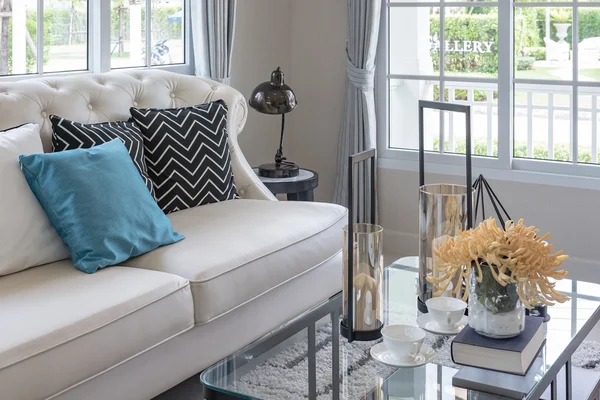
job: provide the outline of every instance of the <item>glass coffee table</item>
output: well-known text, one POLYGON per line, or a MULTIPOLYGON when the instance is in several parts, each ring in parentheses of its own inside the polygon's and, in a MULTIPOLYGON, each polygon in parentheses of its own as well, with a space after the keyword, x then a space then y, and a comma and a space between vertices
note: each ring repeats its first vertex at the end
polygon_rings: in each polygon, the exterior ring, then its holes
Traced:
MULTIPOLYGON (((449 357, 449 348, 452 337, 429 334, 425 342, 436 351, 436 357, 428 364, 416 368, 400 369, 384 365, 371 358, 369 350, 376 342, 349 342, 339 334, 339 322, 342 303, 341 293, 318 305, 255 342, 205 370, 200 377, 206 400, 236 399, 442 399, 486 400, 512 398, 535 399, 586 399, 596 387, 600 372, 571 367, 571 356, 600 319, 600 285, 563 279, 556 287, 572 297, 569 302, 549 308, 551 319, 547 324, 546 342, 525 381, 520 381, 508 397, 453 386, 453 379, 461 367, 452 363, 449 357)), ((384 288, 385 324, 416 324, 417 310, 416 296, 418 271, 414 258, 404 258, 386 267, 384 288)), ((503 374, 486 371, 490 381, 498 381, 496 386, 506 386, 509 378, 503 374)))

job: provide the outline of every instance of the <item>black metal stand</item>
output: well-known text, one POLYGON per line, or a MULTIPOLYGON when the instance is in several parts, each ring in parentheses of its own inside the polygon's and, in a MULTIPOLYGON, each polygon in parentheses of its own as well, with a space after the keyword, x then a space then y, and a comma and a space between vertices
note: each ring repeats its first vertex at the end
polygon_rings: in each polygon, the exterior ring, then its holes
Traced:
POLYGON ((526 315, 543 318, 543 322, 547 322, 551 320, 551 316, 548 313, 548 307, 544 305, 539 305, 534 307, 532 310, 526 309, 526 315))
POLYGON ((428 313, 428 309, 426 305, 423 301, 418 295, 417 298, 417 303, 418 311, 422 313, 428 313))
POLYGON ((473 187, 474 194, 477 193, 475 203, 476 205, 475 210, 474 221, 476 221, 478 216, 479 207, 481 204, 482 221, 486 219, 485 206, 485 196, 484 189, 487 194, 495 211, 501 226, 504 228, 505 222, 507 220, 511 220, 510 216, 485 178, 480 174, 476 181, 474 182, 473 187), (505 220, 504 216, 507 216, 505 220))
MULTIPOLYGON (((442 111, 465 113, 466 139, 465 153, 466 159, 466 186, 469 196, 473 192, 469 192, 472 187, 472 154, 471 131, 471 107, 467 105, 420 100, 419 103, 419 187, 425 186, 425 166, 424 131, 424 109, 432 109, 442 111)), ((467 196, 467 223, 466 230, 473 227, 473 203, 467 196)), ((417 303, 419 311, 423 313, 428 312, 425 302, 428 299, 423 299, 419 293, 417 303)), ((419 282, 419 291, 423 291, 422 282, 419 282)), ((443 149, 444 144, 440 143, 441 148, 443 149)), ((422 276, 420 271, 419 276, 422 276)))
MULTIPOLYGON (((348 220, 347 255, 348 263, 342 267, 349 269, 347 270, 347 291, 348 295, 347 314, 347 318, 342 321, 340 325, 340 331, 342 336, 348 339, 348 343, 355 340, 364 341, 369 341, 381 338, 382 321, 377 320, 377 328, 370 331, 356 331, 353 329, 354 325, 354 299, 352 298, 354 278, 353 276, 354 256, 354 221, 355 217, 354 202, 354 175, 353 171, 355 165, 370 159, 370 219, 372 224, 376 224, 376 153, 375 148, 350 156, 348 160, 348 220)), ((357 196, 357 223, 360 222, 360 206, 361 196, 357 196)), ((365 203, 362 207, 366 210, 365 203)), ((367 216, 363 215, 363 221, 367 216)))
MULTIPOLYGON (((470 106, 466 105, 420 100, 419 103, 419 187, 425 186, 425 162, 424 139, 424 108, 443 111, 464 113, 466 120, 466 144, 465 148, 466 164, 466 184, 467 190, 472 187, 472 165, 471 122, 471 110, 470 106)), ((473 206, 472 201, 467 201, 467 229, 473 228, 473 206)), ((443 147, 443 143, 439 145, 443 147)))
MULTIPOLYGON (((465 114, 466 122, 466 145, 465 149, 466 163, 466 186, 468 191, 467 204, 467 224, 466 229, 471 229, 474 225, 477 219, 480 205, 481 205, 482 221, 486 219, 485 206, 485 192, 492 204, 502 228, 505 224, 505 215, 507 220, 511 219, 509 215, 497 196, 485 178, 480 174, 474 183, 472 183, 472 169, 471 118, 471 113, 470 106, 439 102, 421 100, 419 103, 419 181, 420 187, 425 186, 425 161, 424 138, 424 109, 430 109, 453 112, 461 112, 465 114), (472 196, 476 192, 475 209, 473 211, 473 203, 472 196)), ((424 297, 420 294, 417 302, 418 310, 423 313, 428 312, 424 297)), ((550 318, 547 313, 547 307, 544 311, 540 308, 538 315, 544 317, 547 322, 550 318)), ((419 290, 424 291, 421 281, 420 286, 419 290)), ((464 312, 468 316, 468 307, 464 312)), ((442 142, 439 146, 443 146, 442 142)))
MULTIPOLYGON (((354 331, 353 334, 354 340, 361 341, 372 341, 381 338, 381 330, 385 324, 379 320, 377 320, 376 323, 377 328, 375 330, 365 331, 354 331)), ((340 324, 340 332, 342 336, 348 339, 350 334, 347 324, 347 320, 343 319, 340 324)))

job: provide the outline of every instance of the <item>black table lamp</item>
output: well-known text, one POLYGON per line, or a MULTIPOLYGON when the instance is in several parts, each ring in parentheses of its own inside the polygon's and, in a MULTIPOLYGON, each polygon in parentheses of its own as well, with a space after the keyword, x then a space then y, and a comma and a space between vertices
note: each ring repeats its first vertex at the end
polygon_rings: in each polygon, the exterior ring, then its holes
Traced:
POLYGON ((253 91, 250 97, 249 105, 260 113, 282 116, 281 134, 279 147, 275 156, 275 163, 263 164, 259 166, 259 175, 264 177, 277 178, 296 177, 299 173, 299 168, 295 163, 287 161, 283 154, 285 119, 285 114, 295 109, 297 103, 295 95, 293 91, 288 85, 284 83, 284 75, 279 66, 271 75, 271 80, 259 84, 253 91))

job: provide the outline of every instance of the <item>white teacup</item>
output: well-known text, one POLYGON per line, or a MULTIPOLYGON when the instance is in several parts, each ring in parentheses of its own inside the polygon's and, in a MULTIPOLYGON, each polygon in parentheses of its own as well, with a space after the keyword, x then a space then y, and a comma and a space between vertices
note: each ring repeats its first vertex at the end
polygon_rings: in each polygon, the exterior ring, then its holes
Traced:
POLYGON ((399 361, 412 361, 419 353, 425 337, 426 335, 425 331, 417 327, 406 325, 386 325, 382 330, 383 342, 388 350, 389 350, 393 358, 399 361))
POLYGON ((440 327, 449 329, 454 328, 464 315, 464 312, 467 307, 467 303, 459 299, 450 297, 435 297, 426 301, 426 305, 429 313, 440 327))

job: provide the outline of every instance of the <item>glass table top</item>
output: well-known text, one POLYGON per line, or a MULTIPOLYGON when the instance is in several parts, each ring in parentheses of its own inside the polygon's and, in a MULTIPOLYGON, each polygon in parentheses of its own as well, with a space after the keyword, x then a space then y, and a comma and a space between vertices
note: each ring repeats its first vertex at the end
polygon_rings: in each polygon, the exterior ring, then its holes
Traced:
MULTIPOLYGON (((369 349, 377 342, 349 342, 339 335, 339 323, 331 324, 331 320, 338 321, 341 304, 341 293, 284 325, 278 330, 253 343, 204 371, 201 375, 201 381, 210 394, 206 399, 292 399, 296 398, 339 399, 477 399, 481 400, 502 399, 498 396, 452 386, 452 379, 459 369, 440 349, 431 363, 417 368, 398 369, 381 364, 370 357, 369 349), (339 379, 335 379, 336 352, 337 342, 333 337, 339 338, 339 379), (317 388, 309 388, 310 375, 317 388), (317 333, 311 338, 311 329, 317 333)), ((551 319, 546 325, 546 343, 539 355, 532 381, 523 397, 527 399, 550 398, 552 388, 565 395, 564 366, 578 346, 600 319, 600 285, 564 279, 556 286, 571 297, 571 301, 548 308, 551 319), (558 384, 550 384, 556 377, 558 384)), ((406 258, 397 261, 386 268, 384 284, 385 324, 416 324, 417 311, 417 272, 415 258, 406 258)), ((441 349, 449 345, 451 338, 429 334, 426 343, 437 343, 441 349)), ((580 392, 588 388, 576 387, 580 392)), ((595 382, 589 382, 591 391, 595 382)))

